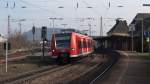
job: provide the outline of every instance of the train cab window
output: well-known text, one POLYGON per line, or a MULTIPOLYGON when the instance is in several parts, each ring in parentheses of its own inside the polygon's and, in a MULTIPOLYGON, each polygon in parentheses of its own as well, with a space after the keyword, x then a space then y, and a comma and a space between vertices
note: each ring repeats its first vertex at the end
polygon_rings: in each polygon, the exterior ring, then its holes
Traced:
POLYGON ((70 48, 71 35, 69 34, 57 34, 55 35, 56 41, 56 46, 59 48, 70 48))
POLYGON ((70 46, 70 40, 57 40, 56 42, 56 46, 59 48, 69 48, 70 46))

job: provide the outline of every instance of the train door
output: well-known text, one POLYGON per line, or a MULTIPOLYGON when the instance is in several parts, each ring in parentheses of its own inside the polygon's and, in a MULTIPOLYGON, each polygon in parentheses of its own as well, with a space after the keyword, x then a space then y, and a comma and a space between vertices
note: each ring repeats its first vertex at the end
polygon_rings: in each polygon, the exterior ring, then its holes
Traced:
POLYGON ((86 48, 86 52, 88 52, 89 45, 88 44, 89 40, 87 38, 86 40, 86 46, 87 44, 86 48))
POLYGON ((53 55, 56 48, 56 43, 55 38, 55 34, 52 35, 51 48, 52 53, 53 55))
POLYGON ((84 51, 84 45, 82 37, 80 43, 81 41, 81 52, 83 55, 84 51))

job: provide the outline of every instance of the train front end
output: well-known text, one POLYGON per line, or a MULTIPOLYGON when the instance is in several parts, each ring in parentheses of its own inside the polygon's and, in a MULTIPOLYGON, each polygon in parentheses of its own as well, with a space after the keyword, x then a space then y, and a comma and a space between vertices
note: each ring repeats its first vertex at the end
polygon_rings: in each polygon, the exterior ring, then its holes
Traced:
POLYGON ((66 63, 70 62, 70 49, 71 37, 71 33, 61 33, 59 34, 53 34, 52 39, 51 46, 52 54, 52 58, 56 58, 59 63, 66 63))

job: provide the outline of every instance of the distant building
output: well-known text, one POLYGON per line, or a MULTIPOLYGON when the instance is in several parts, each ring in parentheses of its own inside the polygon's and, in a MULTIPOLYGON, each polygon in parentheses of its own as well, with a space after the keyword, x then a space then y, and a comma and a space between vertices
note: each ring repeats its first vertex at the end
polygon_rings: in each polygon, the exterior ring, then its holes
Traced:
POLYGON ((129 34, 128 31, 129 33, 129 28, 126 21, 124 20, 116 20, 116 24, 110 29, 111 30, 107 32, 107 36, 106 37, 102 37, 96 38, 95 39, 99 41, 97 42, 101 44, 99 44, 100 48, 100 49, 107 48, 118 50, 122 50, 127 51, 131 50, 131 45, 130 40, 131 42, 129 34))
POLYGON ((5 37, 0 34, 0 43, 6 42, 8 40, 5 38, 3 38, 5 37))
POLYGON ((6 37, 5 39, 0 33, 0 50, 1 54, 0 55, 3 53, 3 43, 7 41, 6 37))
POLYGON ((147 52, 149 51, 149 43, 147 39, 150 38, 150 13, 138 13, 129 25, 129 27, 126 22, 127 21, 117 20, 115 25, 112 28, 107 34, 109 36, 105 37, 94 38, 99 41, 100 45, 101 46, 105 48, 108 48, 120 50, 126 50, 131 51, 132 49, 132 45, 133 47, 133 51, 137 51, 142 52, 142 51, 147 52), (142 41, 142 37, 143 35, 143 39, 142 41), (143 29, 143 34, 142 32, 143 29), (133 41, 133 46, 132 44, 133 41))

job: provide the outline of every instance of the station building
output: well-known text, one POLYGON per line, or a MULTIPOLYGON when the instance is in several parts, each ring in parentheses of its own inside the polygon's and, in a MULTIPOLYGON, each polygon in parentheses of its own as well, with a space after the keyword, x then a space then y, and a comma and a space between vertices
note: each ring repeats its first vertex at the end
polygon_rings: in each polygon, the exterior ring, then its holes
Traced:
POLYGON ((134 25, 135 27, 136 28, 132 30, 134 31, 131 30, 129 33, 131 37, 132 35, 132 31, 133 33, 134 41, 134 50, 138 51, 142 51, 142 45, 143 47, 143 51, 145 52, 149 51, 148 47, 149 49, 149 44, 148 40, 150 36, 150 13, 138 13, 135 17, 130 24, 130 25, 134 25))
POLYGON ((100 43, 99 49, 100 47, 100 49, 107 48, 118 50, 126 50, 124 51, 130 50, 130 37, 128 31, 129 33, 129 29, 126 21, 124 20, 116 20, 116 24, 112 27, 110 31, 107 32, 107 36, 104 36, 95 38, 98 42, 99 43, 100 43))
POLYGON ((94 38, 98 41, 98 42, 100 46, 99 47, 100 49, 104 48, 108 48, 118 50, 131 51, 132 49, 132 38, 133 40, 133 50, 136 51, 141 52, 142 50, 142 45, 143 47, 143 51, 146 52, 150 49, 148 49, 149 47, 149 41, 148 43, 149 39, 148 39, 150 36, 150 13, 138 13, 129 25, 126 24, 128 23, 124 20, 116 20, 116 24, 110 29, 111 30, 107 32, 107 36, 102 36, 94 38), (130 25, 134 25, 134 28, 130 28, 130 25), (143 39, 143 44, 142 41, 142 37, 143 39), (143 30, 143 34, 142 32, 143 30))

